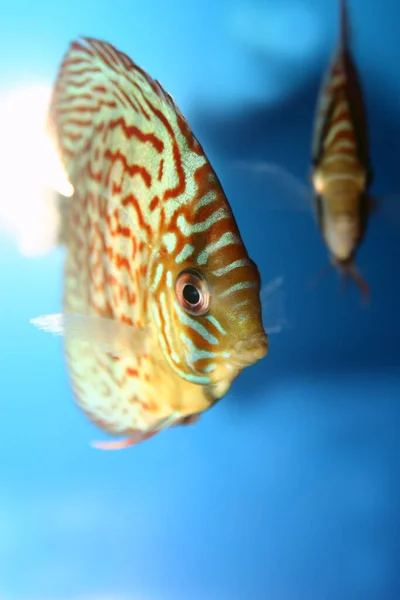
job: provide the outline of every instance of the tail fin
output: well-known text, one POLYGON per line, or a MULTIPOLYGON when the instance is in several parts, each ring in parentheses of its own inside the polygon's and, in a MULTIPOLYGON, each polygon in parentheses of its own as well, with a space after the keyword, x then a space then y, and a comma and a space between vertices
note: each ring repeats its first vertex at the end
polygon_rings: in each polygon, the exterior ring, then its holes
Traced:
POLYGON ((315 289, 324 277, 328 274, 331 269, 336 267, 338 269, 341 281, 341 286, 343 293, 346 289, 348 280, 351 277, 356 284, 361 293, 363 302, 367 305, 370 299, 370 291, 369 286, 356 267, 353 262, 345 265, 336 264, 334 261, 325 266, 314 279, 309 282, 309 289, 315 289))
POLYGON ((350 263, 350 264, 344 267, 339 267, 339 271, 343 288, 344 290, 349 277, 353 279, 359 290, 361 294, 362 300, 364 304, 368 304, 370 300, 370 289, 368 284, 356 267, 354 263, 350 263))

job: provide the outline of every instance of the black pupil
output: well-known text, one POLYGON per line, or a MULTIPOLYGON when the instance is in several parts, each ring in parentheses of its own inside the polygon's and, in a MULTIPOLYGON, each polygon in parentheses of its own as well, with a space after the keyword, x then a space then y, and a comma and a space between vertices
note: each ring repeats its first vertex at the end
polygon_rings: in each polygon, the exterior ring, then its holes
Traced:
POLYGON ((186 284, 183 290, 183 297, 188 304, 195 305, 199 302, 200 298, 200 295, 198 290, 193 285, 189 284, 186 284))

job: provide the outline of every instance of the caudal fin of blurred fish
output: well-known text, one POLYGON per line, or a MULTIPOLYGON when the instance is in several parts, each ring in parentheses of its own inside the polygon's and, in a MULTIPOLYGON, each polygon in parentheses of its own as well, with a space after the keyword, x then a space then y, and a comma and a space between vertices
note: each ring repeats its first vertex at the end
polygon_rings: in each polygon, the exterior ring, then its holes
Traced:
POLYGON ((357 268, 354 263, 352 263, 344 268, 340 268, 339 272, 341 280, 342 291, 346 290, 350 278, 356 285, 361 295, 361 299, 364 305, 369 304, 370 300, 370 289, 368 284, 357 268))
POLYGON ((22 86, 18 89, 0 95, 0 128, 1 132, 0 159, 0 179, 2 183, 0 198, 0 231, 24 255, 28 257, 41 256, 59 245, 62 235, 62 219, 64 203, 73 193, 73 189, 68 180, 52 139, 46 128, 47 110, 51 94, 51 87, 43 85, 22 86))
MULTIPOLYGON (((370 299, 370 290, 368 284, 354 264, 354 263, 344 266, 337 266, 340 278, 341 290, 344 293, 351 278, 361 293, 361 297, 364 304, 368 304, 370 299)), ((335 268, 335 264, 331 262, 324 266, 316 276, 308 282, 308 286, 309 290, 315 290, 328 273, 335 268)))

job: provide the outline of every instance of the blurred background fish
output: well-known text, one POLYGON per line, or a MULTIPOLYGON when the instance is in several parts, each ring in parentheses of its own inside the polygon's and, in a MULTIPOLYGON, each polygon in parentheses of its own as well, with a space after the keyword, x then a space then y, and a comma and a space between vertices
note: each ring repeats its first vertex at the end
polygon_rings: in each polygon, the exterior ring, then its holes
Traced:
POLYGON ((311 177, 312 191, 284 167, 278 164, 263 162, 251 164, 245 161, 238 161, 233 164, 240 170, 249 170, 276 181, 281 192, 266 200, 272 209, 311 211, 330 254, 331 262, 312 283, 316 284, 331 267, 337 268, 344 284, 349 277, 357 284, 364 300, 369 300, 369 286, 358 270, 355 264, 356 253, 365 236, 371 211, 378 206, 391 219, 400 220, 400 196, 372 198, 369 189, 373 180, 373 173, 370 159, 367 117, 363 90, 350 46, 349 23, 346 0, 339 0, 340 24, 340 36, 319 92, 315 114, 312 141, 312 166, 311 177))
POLYGON ((320 230, 331 255, 332 265, 338 268, 342 276, 351 275, 366 298, 370 290, 354 265, 355 254, 366 230, 370 208, 368 189, 372 181, 372 171, 370 163, 367 121, 362 89, 349 45, 349 30, 345 0, 340 0, 340 39, 331 64, 325 77, 318 100, 312 150, 312 159, 313 165, 312 180, 314 191, 314 209, 320 230))
POLYGON ((239 373, 267 355, 268 339, 262 323, 259 271, 247 253, 229 205, 220 184, 201 147, 171 96, 124 54, 106 42, 87 38, 72 43, 61 65, 50 108, 49 129, 57 147, 73 194, 69 199, 54 196, 53 240, 66 245, 63 314, 32 318, 32 323, 43 330, 65 335, 65 351, 74 394, 80 407, 95 423, 111 434, 127 436, 128 440, 95 445, 104 448, 120 448, 148 438, 171 425, 193 423, 198 415, 224 396, 239 373))

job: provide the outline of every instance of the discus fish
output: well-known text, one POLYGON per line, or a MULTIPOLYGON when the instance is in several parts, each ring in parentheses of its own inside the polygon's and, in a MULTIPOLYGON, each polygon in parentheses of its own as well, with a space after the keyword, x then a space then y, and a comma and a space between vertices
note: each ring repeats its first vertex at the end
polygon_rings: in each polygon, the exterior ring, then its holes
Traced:
POLYGON ((66 246, 63 313, 31 320, 40 329, 63 335, 70 378, 76 401, 92 421, 112 435, 126 435, 126 440, 96 445, 103 448, 121 448, 142 441, 171 426, 192 423, 224 395, 241 371, 267 355, 268 337, 263 325, 260 296, 260 275, 256 264, 250 259, 224 191, 203 150, 170 94, 127 56, 109 43, 91 38, 81 38, 70 45, 59 70, 49 112, 49 129, 54 139, 74 195, 61 201, 59 241, 66 246))
POLYGON ((284 168, 272 163, 263 162, 251 164, 241 161, 235 163, 236 167, 248 169, 268 177, 271 183, 278 184, 278 193, 270 193, 271 208, 276 197, 275 209, 312 211, 322 236, 331 256, 331 267, 336 267, 342 277, 351 276, 361 290, 364 299, 368 298, 369 288, 355 266, 355 255, 365 235, 373 202, 368 190, 372 183, 373 175, 369 154, 367 120, 361 85, 349 45, 348 25, 345 0, 340 0, 340 37, 332 60, 326 73, 318 96, 312 143, 312 165, 310 181, 312 190, 284 168))
POLYGON ((317 103, 317 108, 312 149, 312 182, 314 190, 314 210, 323 237, 331 255, 332 265, 338 268, 342 276, 351 276, 359 287, 364 297, 368 297, 369 287, 357 270, 354 261, 356 252, 365 234, 371 207, 371 201, 368 192, 373 176, 369 155, 367 121, 362 89, 358 74, 349 47, 349 35, 345 0, 340 0, 341 28, 339 43, 322 85, 317 103))

